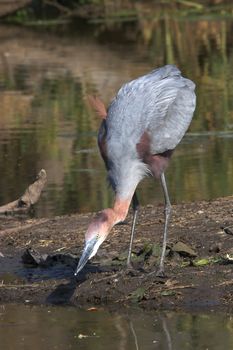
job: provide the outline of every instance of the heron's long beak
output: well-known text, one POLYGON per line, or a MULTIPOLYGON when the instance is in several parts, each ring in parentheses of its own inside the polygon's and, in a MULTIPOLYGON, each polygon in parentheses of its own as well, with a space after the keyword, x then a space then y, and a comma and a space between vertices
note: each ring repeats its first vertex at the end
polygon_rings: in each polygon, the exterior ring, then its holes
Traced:
POLYGON ((84 248, 82 255, 80 259, 76 270, 74 274, 76 276, 83 268, 87 262, 92 256, 94 251, 95 246, 98 240, 97 237, 95 237, 93 238, 87 242, 84 248))

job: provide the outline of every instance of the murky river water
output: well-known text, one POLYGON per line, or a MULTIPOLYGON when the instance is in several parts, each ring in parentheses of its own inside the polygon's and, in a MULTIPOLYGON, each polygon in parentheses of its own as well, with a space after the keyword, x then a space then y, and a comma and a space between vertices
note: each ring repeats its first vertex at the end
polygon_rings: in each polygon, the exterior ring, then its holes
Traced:
POLYGON ((0 339, 1 349, 7 350, 18 349, 50 350, 55 349, 80 349, 143 350, 157 349, 162 350, 217 350, 224 349, 229 350, 233 348, 233 321, 231 316, 218 313, 201 314, 144 312, 139 309, 131 309, 123 314, 106 311, 102 309, 93 312, 70 307, 57 307, 17 306, 9 304, 0 306, 0 339))
MULTIPOLYGON (((1 110, 0 127, 0 202, 4 203, 14 199, 21 194, 41 168, 46 168, 48 175, 48 185, 36 209, 36 215, 41 216, 98 210, 111 204, 112 194, 106 183, 106 173, 96 145, 96 135, 100 121, 85 102, 85 94, 90 93, 97 93, 107 104, 123 83, 166 63, 175 63, 180 67, 184 75, 194 80, 197 85, 197 107, 194 119, 188 134, 176 151, 167 173, 172 202, 206 199, 233 194, 233 82, 232 20, 222 18, 212 19, 181 19, 174 17, 165 20, 156 17, 151 20, 118 24, 88 25, 65 30, 37 31, 8 27, 0 27, 0 106, 1 110)), ((153 203, 163 200, 159 185, 147 178, 140 186, 139 194, 142 204, 153 203)))

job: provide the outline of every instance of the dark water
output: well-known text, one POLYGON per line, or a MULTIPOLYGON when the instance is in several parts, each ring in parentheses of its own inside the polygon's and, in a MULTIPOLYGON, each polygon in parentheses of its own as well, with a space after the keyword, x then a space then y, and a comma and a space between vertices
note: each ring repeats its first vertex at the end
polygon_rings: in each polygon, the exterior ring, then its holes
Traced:
POLYGON ((233 321, 231 316, 218 313, 200 314, 143 312, 139 309, 129 309, 123 314, 108 311, 101 309, 93 312, 71 307, 44 307, 6 304, 0 306, 0 340, 1 348, 5 350, 20 349, 48 350, 57 349, 79 349, 144 350, 150 349, 169 350, 215 350, 224 349, 229 350, 233 348, 233 321))
MULTIPOLYGON (((92 24, 44 31, 6 27, 0 27, 0 204, 14 199, 20 195, 42 167, 48 172, 48 184, 42 198, 36 208, 36 215, 41 216, 98 210, 112 204, 112 193, 105 181, 106 173, 96 145, 96 135, 100 121, 85 103, 85 94, 90 93, 97 93, 107 104, 123 83, 149 71, 155 67, 174 62, 180 67, 184 75, 194 80, 197 85, 197 107, 194 119, 188 134, 176 151, 167 174, 172 202, 209 199, 233 194, 233 52, 232 19, 221 17, 194 19, 188 16, 181 19, 168 13, 166 18, 157 16, 132 22, 117 24, 110 23, 96 25, 92 24)), ((161 189, 153 180, 146 179, 140 186, 139 194, 142 204, 154 203, 162 200, 161 189)))

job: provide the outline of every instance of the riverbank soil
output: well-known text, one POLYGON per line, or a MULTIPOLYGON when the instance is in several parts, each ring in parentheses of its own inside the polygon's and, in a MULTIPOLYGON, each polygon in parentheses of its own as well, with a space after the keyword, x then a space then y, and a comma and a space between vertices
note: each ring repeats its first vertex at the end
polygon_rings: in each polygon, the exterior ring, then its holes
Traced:
POLYGON ((97 254, 86 266, 76 280, 72 274, 82 250, 85 230, 94 214, 81 214, 44 219, 21 219, 2 216, 0 223, 0 302, 21 302, 32 303, 73 304, 81 307, 88 305, 108 305, 116 308, 131 304, 135 304, 148 309, 179 309, 188 310, 209 309, 232 310, 233 303, 233 196, 212 201, 174 205, 170 222, 166 266, 166 278, 160 278, 151 272, 156 271, 161 247, 164 220, 163 213, 163 205, 145 207, 140 209, 133 250, 132 260, 134 269, 128 271, 125 267, 133 212, 129 213, 125 223, 116 226, 102 245, 97 254), (224 231, 222 227, 230 227, 224 231))

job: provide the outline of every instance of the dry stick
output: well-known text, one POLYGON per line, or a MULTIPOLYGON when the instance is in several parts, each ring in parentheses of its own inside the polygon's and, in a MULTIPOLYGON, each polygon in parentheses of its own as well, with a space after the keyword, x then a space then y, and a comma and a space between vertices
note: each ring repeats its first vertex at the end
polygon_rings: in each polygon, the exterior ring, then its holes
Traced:
POLYGON ((189 288, 196 289, 196 288, 193 284, 191 285, 180 285, 167 288, 163 289, 166 291, 174 290, 179 289, 184 289, 189 288))
POLYGON ((37 178, 35 182, 28 187, 23 195, 18 199, 5 205, 1 206, 0 207, 0 214, 4 214, 22 211, 28 211, 32 205, 36 203, 39 199, 42 191, 46 183, 47 177, 46 172, 43 168, 37 176, 37 178))
POLYGON ((233 284, 233 281, 226 281, 222 282, 216 285, 217 287, 222 286, 227 286, 233 284))

